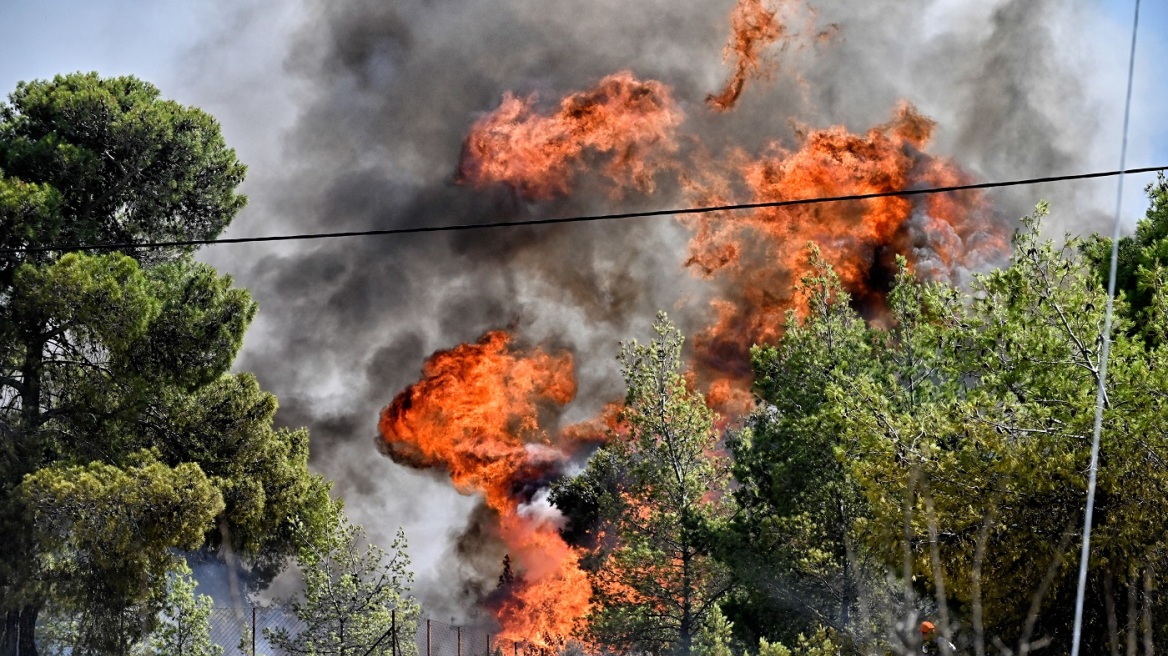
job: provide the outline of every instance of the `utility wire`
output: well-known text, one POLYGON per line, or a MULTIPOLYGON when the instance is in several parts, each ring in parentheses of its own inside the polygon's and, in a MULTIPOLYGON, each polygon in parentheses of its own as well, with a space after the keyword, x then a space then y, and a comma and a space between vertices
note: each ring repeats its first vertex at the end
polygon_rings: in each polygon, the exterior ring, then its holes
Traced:
MULTIPOLYGON (((1114 299, 1116 291, 1117 265, 1120 234, 1124 175, 1119 175, 1118 180, 1106 307, 1099 366, 1097 394, 1088 480, 1088 485, 1074 619, 1073 638, 1071 656, 1079 655, 1086 582, 1090 549, 1090 539, 1096 488, 1103 413, 1106 396, 1105 386, 1109 351, 1114 299)), ((1139 17, 1140 0, 1135 0, 1134 13, 1119 166, 1121 171, 1126 163, 1127 148, 1139 17)))
POLYGON ((992 182, 847 195, 658 210, 470 224, 459 224, 336 232, 295 234, 248 237, 132 243, 57 244, 45 246, 0 249, 0 255, 64 251, 147 249, 231 244, 313 240, 475 230, 560 224, 611 221, 664 216, 692 215, 852 201, 946 193, 1109 177, 1161 171, 1168 169, 1168 164, 1134 169, 1096 172, 992 182))

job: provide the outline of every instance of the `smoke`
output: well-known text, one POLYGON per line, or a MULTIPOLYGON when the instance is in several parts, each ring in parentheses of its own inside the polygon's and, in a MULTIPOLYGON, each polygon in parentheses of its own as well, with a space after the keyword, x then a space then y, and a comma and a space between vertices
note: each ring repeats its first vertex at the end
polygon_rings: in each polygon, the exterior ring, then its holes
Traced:
MULTIPOLYGON (((768 77, 746 82, 729 112, 712 111, 705 98, 724 89, 737 70, 723 59, 734 0, 569 3, 565 0, 317 0, 294 4, 255 0, 223 12, 223 35, 194 53, 201 66, 192 81, 252 168, 247 188, 252 203, 232 228, 231 236, 469 223, 674 206, 689 201, 681 186, 659 175, 652 193, 634 188, 615 198, 602 162, 582 153, 571 194, 549 193, 531 199, 512 186, 457 184, 467 134, 507 99, 539 98, 536 110, 553 112, 560 98, 587 90, 620 70, 667 86, 685 119, 681 144, 686 157, 705 151, 714 160, 730 147, 758 156, 772 140, 797 149, 797 132, 841 125, 858 134, 886 123, 902 99, 937 121, 930 152, 983 179, 1038 176, 1081 170, 1098 163, 1099 115, 1110 106, 1091 95, 1096 66, 1070 55, 1092 38, 1079 5, 1054 0, 814 2, 816 29, 831 33, 807 47, 768 51, 776 64, 768 77)), ((565 424, 588 418, 623 391, 614 358, 619 340, 646 335, 656 309, 667 309, 691 336, 710 326, 711 285, 685 269, 690 229, 667 218, 635 221, 209 249, 203 255, 251 290, 262 306, 238 366, 255 373, 281 400, 280 422, 310 427, 314 469, 332 479, 353 518, 384 543, 404 524, 418 571, 417 593, 428 607, 463 620, 465 595, 489 591, 503 552, 482 531, 477 501, 453 492, 445 475, 408 470, 377 454, 377 414, 400 391, 417 380, 425 356, 500 328, 513 328, 525 342, 570 351, 576 364, 577 398, 560 419, 565 424)), ((1097 205, 1094 188, 1061 186, 996 194, 988 200, 998 217, 1020 217, 1045 193, 1062 213, 1090 222, 1097 205)), ((904 229, 918 234, 930 219, 918 211, 904 229)), ((926 237, 912 237, 915 246, 933 254, 926 237)))

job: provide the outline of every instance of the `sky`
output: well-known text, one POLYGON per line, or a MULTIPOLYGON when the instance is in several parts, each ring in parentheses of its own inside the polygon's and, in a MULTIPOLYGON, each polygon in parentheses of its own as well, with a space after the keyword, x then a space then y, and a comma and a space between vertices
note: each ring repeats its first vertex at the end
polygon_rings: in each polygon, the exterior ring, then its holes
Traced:
MULTIPOLYGON (((11 91, 18 82, 76 70, 135 75, 156 84, 166 97, 203 108, 220 120, 227 141, 250 168, 245 190, 252 200, 227 233, 236 236, 442 223, 545 214, 620 212, 622 202, 602 197, 543 206, 472 197, 450 184, 463 135, 474 118, 493 108, 507 88, 564 94, 625 66, 661 78, 699 99, 725 76, 719 56, 731 0, 705 0, 681 6, 674 0, 612 1, 540 0, 466 0, 456 10, 435 0, 368 0, 106 1, 6 0, 0 4, 0 90, 11 91)), ((313 431, 313 467, 333 479, 355 517, 387 544, 398 524, 406 526, 423 584, 455 589, 474 564, 452 565, 458 536, 474 503, 435 477, 408 471, 377 455, 373 443, 377 411, 414 379, 425 355, 496 328, 520 324, 525 341, 566 343, 579 357, 583 407, 567 417, 578 420, 613 395, 615 342, 647 327, 653 311, 707 293, 679 273, 670 248, 685 249, 678 228, 655 226, 558 232, 509 240, 304 244, 206 249, 199 255, 251 289, 262 307, 238 362, 281 398, 281 420, 313 431), (645 291, 628 299, 610 281, 639 280, 645 291)), ((1119 0, 886 0, 823 4, 824 21, 839 21, 841 37, 832 52, 789 52, 802 76, 748 88, 733 128, 695 117, 696 127, 712 140, 790 131, 789 116, 818 126, 838 122, 860 131, 885 121, 898 98, 907 98, 939 122, 936 147, 982 179, 1023 178, 1117 168, 1133 4, 1119 0)), ((1159 66, 1168 59, 1168 2, 1143 2, 1127 163, 1129 168, 1168 164, 1168 95, 1159 66)), ((1108 230, 1117 187, 1112 180, 1069 187, 1053 185, 1000 198, 1006 212, 1024 213, 1040 196, 1064 203, 1059 230, 1108 230)), ((1129 231, 1146 208, 1147 174, 1126 181, 1122 226, 1129 231)))

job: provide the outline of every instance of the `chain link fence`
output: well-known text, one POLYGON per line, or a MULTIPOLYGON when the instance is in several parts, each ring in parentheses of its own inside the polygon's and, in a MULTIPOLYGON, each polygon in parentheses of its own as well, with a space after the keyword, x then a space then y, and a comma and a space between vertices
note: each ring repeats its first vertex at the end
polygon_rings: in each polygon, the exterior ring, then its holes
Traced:
POLYGON ((223 656, 276 656, 279 652, 267 642, 266 635, 281 629, 294 636, 305 629, 305 624, 285 609, 278 607, 248 607, 244 608, 214 607, 209 618, 211 641, 223 649, 223 656))
MULTIPOLYGON (((386 651, 396 656, 515 656, 543 656, 546 650, 525 641, 504 640, 482 627, 461 626, 424 618, 417 621, 416 632, 394 624, 383 643, 390 647, 386 651)), ((305 630, 306 625, 286 609, 278 606, 241 608, 213 607, 209 620, 212 642, 223 649, 223 656, 287 656, 286 652, 268 643, 267 636, 281 629, 293 637, 305 630)))

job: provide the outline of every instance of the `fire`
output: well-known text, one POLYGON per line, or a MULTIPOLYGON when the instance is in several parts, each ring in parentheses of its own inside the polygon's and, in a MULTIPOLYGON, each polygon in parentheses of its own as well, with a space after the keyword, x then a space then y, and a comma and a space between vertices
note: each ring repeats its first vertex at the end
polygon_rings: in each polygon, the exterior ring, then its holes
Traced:
MULTIPOLYGON (((747 213, 686 220, 694 231, 686 264, 698 276, 723 281, 724 295, 713 302, 711 327, 695 338, 702 365, 735 380, 749 377, 749 346, 774 341, 782 328, 786 311, 794 306, 792 289, 805 265, 807 244, 815 241, 852 296, 871 309, 879 310, 894 254, 904 254, 920 274, 951 279, 964 268, 1005 252, 1004 227, 996 223, 981 194, 971 193, 902 197, 762 209, 747 213)), ((935 123, 904 102, 891 120, 860 135, 839 127, 804 132, 795 151, 773 143, 765 155, 753 160, 740 151, 731 156, 727 171, 703 166, 705 178, 689 181, 690 192, 700 204, 736 202, 726 195, 744 187, 748 203, 873 193, 965 183, 972 179, 952 162, 926 153, 935 123)))
POLYGON ((515 349, 507 332, 493 330, 474 343, 435 353, 424 363, 421 380, 399 393, 382 412, 379 424, 383 450, 397 462, 413 467, 447 470, 455 487, 464 494, 483 494, 486 504, 498 514, 498 534, 517 564, 518 578, 497 610, 502 639, 551 644, 573 634, 579 621, 588 612, 591 589, 587 576, 579 567, 579 555, 562 540, 555 525, 524 514, 526 484, 559 472, 578 444, 574 438, 556 440, 541 428, 540 419, 571 401, 577 392, 570 353, 549 354, 540 349, 515 349))
POLYGON ((587 160, 589 155, 602 155, 608 160, 601 170, 615 185, 614 194, 629 186, 646 191, 652 191, 654 175, 677 146, 673 132, 683 118, 668 87, 657 81, 639 81, 629 71, 606 76, 594 89, 565 96, 555 113, 541 114, 536 109, 538 98, 534 94, 521 99, 507 92, 497 109, 479 119, 466 137, 456 179, 480 187, 501 183, 532 199, 544 200, 570 192, 570 182, 575 173, 585 168, 594 168, 596 163, 587 160))
MULTIPOLYGON (((775 61, 764 55, 768 49, 774 47, 785 52, 793 45, 801 48, 809 43, 821 43, 830 41, 838 26, 832 25, 816 31, 817 12, 801 0, 776 0, 777 6, 772 10, 761 0, 738 0, 730 15, 731 34, 723 51, 724 60, 733 61, 731 77, 721 91, 707 96, 706 101, 714 110, 727 111, 735 107, 749 78, 767 78, 776 67, 775 61), (803 22, 803 31, 793 31, 790 25, 796 22, 803 22)), ((795 76, 800 83, 806 82, 800 77, 795 76)))
POLYGON ((739 0, 731 13, 731 37, 723 52, 725 60, 734 59, 733 74, 721 92, 707 96, 707 102, 716 109, 724 111, 734 106, 742 92, 748 75, 764 71, 762 55, 763 50, 785 36, 788 29, 777 19, 777 12, 767 9, 762 0, 739 0))
MULTIPOLYGON (((953 162, 927 152, 935 123, 904 102, 889 122, 858 135, 840 126, 817 129, 800 127, 793 148, 774 142, 757 157, 738 149, 723 157, 707 156, 697 137, 677 137, 684 117, 667 85, 623 72, 605 77, 593 89, 566 95, 554 109, 541 105, 538 97, 505 94, 500 105, 474 122, 464 142, 456 180, 479 189, 501 184, 528 200, 550 200, 573 193, 579 175, 598 170, 617 196, 631 189, 651 193, 659 173, 674 173, 691 204, 704 206, 862 194, 966 183, 973 180, 953 162)), ((545 488, 582 444, 618 433, 618 405, 610 405, 598 419, 550 434, 545 427, 577 393, 571 355, 514 347, 510 333, 496 331, 427 359, 421 380, 397 395, 382 413, 379 426, 386 454, 410 467, 444 469, 460 493, 481 494, 496 517, 496 533, 517 565, 516 577, 487 602, 502 627, 501 637, 553 648, 577 633, 589 608, 592 584, 580 565, 582 551, 564 542, 555 523, 531 511, 535 490, 545 488)), ((920 276, 955 279, 1007 252, 1006 230, 977 192, 791 206, 682 219, 693 232, 683 266, 715 287, 708 328, 695 337, 694 385, 706 387, 710 404, 733 418, 750 411, 750 346, 776 340, 795 301, 793 287, 805 269, 807 244, 814 241, 853 297, 871 314, 880 315, 895 256, 904 255, 920 276)), ((749 77, 766 74, 765 49, 794 39, 784 18, 801 10, 798 0, 783 0, 772 10, 760 0, 739 0, 731 16, 732 34, 725 56, 734 60, 732 76, 723 90, 705 100, 719 111, 734 107, 749 77)), ((627 596, 635 593, 599 571, 595 582, 603 596, 627 596)))

